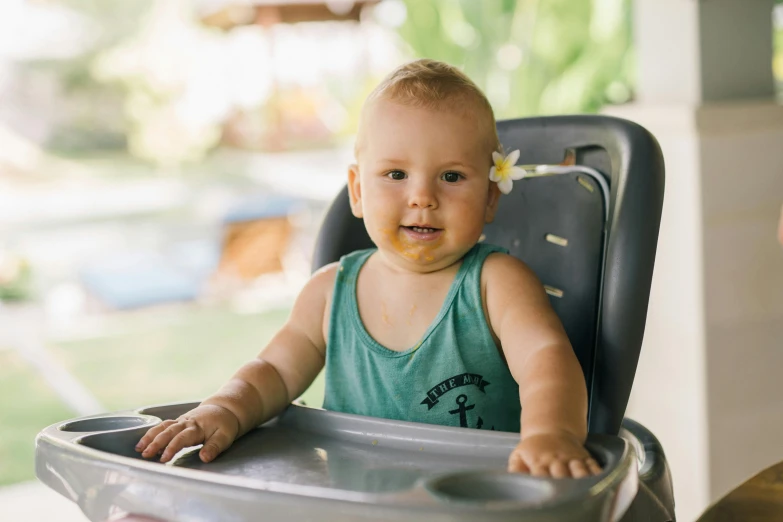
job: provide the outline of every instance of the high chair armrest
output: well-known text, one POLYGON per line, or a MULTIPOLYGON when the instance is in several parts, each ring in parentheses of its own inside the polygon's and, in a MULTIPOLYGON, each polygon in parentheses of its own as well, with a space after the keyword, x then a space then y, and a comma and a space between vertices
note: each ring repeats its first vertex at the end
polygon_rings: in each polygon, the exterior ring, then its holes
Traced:
POLYGON ((626 521, 637 520, 648 520, 652 522, 669 522, 675 520, 673 488, 671 473, 662 446, 654 434, 641 424, 626 417, 623 421, 620 436, 631 443, 636 448, 639 459, 639 491, 637 496, 622 520, 626 521))

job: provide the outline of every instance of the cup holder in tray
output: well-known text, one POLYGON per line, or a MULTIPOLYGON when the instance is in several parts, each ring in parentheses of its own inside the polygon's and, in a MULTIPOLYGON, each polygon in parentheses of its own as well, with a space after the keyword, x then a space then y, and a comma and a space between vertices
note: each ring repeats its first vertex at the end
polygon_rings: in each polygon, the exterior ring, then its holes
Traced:
POLYGON ((110 415, 98 416, 65 422, 56 429, 61 432, 77 435, 77 437, 69 440, 79 445, 114 454, 134 458, 141 458, 140 454, 135 451, 135 445, 148 430, 159 423, 159 419, 149 416, 129 414, 131 415, 110 415))
POLYGON ((484 504, 493 503, 524 505, 539 505, 553 499, 556 493, 553 484, 527 475, 490 471, 469 471, 442 475, 429 480, 424 485, 425 489, 441 501, 451 502, 484 504))
POLYGON ((138 427, 150 424, 150 419, 136 416, 106 416, 104 417, 96 417, 68 422, 57 428, 61 431, 70 432, 93 432, 114 431, 138 427))

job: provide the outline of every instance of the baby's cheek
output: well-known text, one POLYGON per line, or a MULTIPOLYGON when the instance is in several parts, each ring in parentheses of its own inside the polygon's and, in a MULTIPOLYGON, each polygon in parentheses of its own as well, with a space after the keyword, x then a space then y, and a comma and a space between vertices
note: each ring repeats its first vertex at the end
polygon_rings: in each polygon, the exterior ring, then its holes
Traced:
POLYGON ((377 246, 381 242, 388 241, 392 228, 383 222, 379 222, 371 217, 365 217, 365 227, 370 237, 377 246))
POLYGON ((465 237, 477 241, 481 234, 482 234, 485 222, 483 212, 465 213, 463 228, 465 237))
POLYGON ((392 205, 381 199, 380 198, 366 200, 364 208, 365 222, 369 225, 379 228, 396 228, 399 224, 397 217, 392 205))

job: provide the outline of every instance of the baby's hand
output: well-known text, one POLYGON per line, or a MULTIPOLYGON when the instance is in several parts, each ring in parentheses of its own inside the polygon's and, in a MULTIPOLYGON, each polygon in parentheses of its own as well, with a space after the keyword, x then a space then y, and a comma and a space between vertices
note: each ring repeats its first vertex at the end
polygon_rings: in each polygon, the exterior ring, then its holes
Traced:
POLYGON ((518 444, 509 457, 508 471, 528 473, 534 476, 561 478, 571 477, 578 478, 599 474, 602 470, 598 464, 585 449, 582 444, 575 436, 568 434, 537 434, 525 438, 518 444))
POLYGON ((207 404, 198 407, 182 415, 176 420, 167 420, 149 430, 140 440, 135 449, 145 458, 151 458, 162 451, 160 462, 166 463, 178 452, 184 448, 204 443, 199 453, 201 460, 206 463, 212 460, 231 445, 237 436, 239 429, 239 422, 235 415, 227 409, 220 406, 207 404))

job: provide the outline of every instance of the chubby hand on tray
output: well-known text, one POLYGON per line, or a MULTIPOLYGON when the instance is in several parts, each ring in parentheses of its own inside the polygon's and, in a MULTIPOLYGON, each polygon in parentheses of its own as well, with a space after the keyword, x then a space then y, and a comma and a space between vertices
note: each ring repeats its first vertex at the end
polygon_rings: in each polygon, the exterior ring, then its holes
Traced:
POLYGON ((203 443, 199 456, 203 462, 210 462, 229 447, 237 438, 278 415, 297 397, 304 392, 323 367, 325 343, 322 330, 325 304, 324 293, 332 284, 321 271, 314 276, 298 297, 289 320, 273 338, 259 356, 247 362, 215 393, 194 409, 173 420, 168 420, 149 430, 137 444, 136 449, 144 458, 152 458, 161 453, 161 462, 168 462, 181 449, 203 443))
POLYGON ((137 444, 136 449, 144 458, 151 458, 161 454, 160 462, 165 463, 172 459, 175 454, 184 448, 204 443, 199 455, 202 461, 209 462, 231 445, 239 433, 239 420, 231 411, 219 405, 203 404, 174 420, 166 420, 149 430, 137 444))
POLYGON ((509 457, 508 472, 520 472, 542 477, 565 478, 569 477, 581 478, 601 473, 601 468, 595 459, 587 452, 579 438, 569 433, 542 433, 529 436, 520 441, 509 457))

